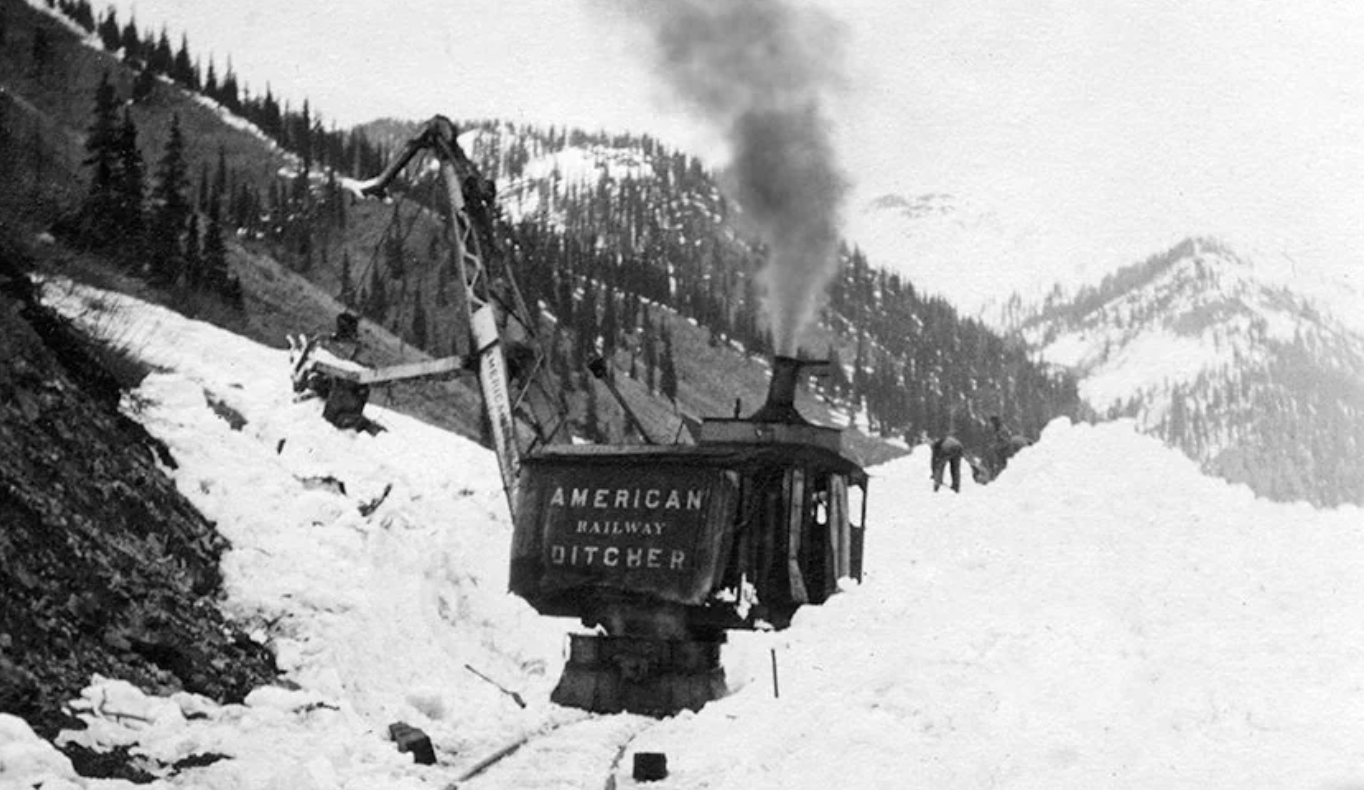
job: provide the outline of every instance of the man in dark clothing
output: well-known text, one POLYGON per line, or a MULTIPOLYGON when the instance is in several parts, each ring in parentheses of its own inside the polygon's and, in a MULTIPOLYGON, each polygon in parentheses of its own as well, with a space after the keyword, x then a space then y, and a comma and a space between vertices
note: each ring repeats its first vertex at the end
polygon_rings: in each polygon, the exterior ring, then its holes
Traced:
POLYGON ((996 478, 1007 467, 1009 460, 1023 448, 1031 445, 1031 441, 1025 436, 1011 432, 997 414, 990 417, 993 434, 987 454, 987 463, 990 480, 996 478))
MULTIPOLYGON (((321 394, 324 399, 323 417, 338 428, 354 430, 364 430, 374 434, 377 426, 362 414, 370 394, 370 385, 335 377, 329 381, 327 391, 321 394)), ((337 315, 335 332, 323 341, 327 350, 341 359, 355 362, 359 360, 362 348, 362 341, 359 334, 359 318, 347 311, 337 315)))
POLYGON ((954 437, 949 435, 935 440, 932 444, 931 470, 935 493, 942 487, 944 468, 950 468, 951 476, 951 487, 954 492, 960 492, 961 472, 961 464, 964 453, 963 445, 954 437))
POLYGON ((1006 442, 1012 436, 1011 432, 1003 423, 1000 415, 991 415, 989 419, 991 423, 991 428, 996 442, 1006 442))
MULTIPOLYGON (((336 317, 336 328, 330 339, 334 341, 352 343, 358 345, 360 341, 359 336, 359 317, 349 312, 343 312, 336 317)), ((355 355, 356 351, 352 351, 351 356, 355 355)))
POLYGON ((291 346, 299 356, 295 361, 294 388, 296 392, 309 392, 323 399, 324 405, 322 416, 329 422, 339 428, 377 433, 381 428, 362 414, 370 394, 369 385, 326 373, 307 363, 315 348, 321 348, 340 360, 357 363, 362 344, 359 334, 359 318, 348 312, 344 312, 336 318, 336 330, 331 335, 291 340, 291 346))
POLYGON ((1003 423, 1001 417, 997 415, 991 415, 990 419, 993 436, 989 448, 989 461, 992 480, 1000 474, 1007 465, 1008 460, 1015 452, 1012 433, 1003 423))

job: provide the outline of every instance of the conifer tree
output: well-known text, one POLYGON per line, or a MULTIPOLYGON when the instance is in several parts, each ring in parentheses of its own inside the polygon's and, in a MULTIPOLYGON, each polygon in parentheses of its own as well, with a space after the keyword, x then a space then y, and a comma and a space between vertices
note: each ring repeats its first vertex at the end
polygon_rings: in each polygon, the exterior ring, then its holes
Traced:
POLYGON ((254 235, 258 235, 261 223, 262 201, 258 190, 252 185, 242 183, 239 188, 241 193, 240 204, 241 215, 237 223, 238 227, 244 227, 254 235))
POLYGON ((645 376, 647 389, 652 396, 656 391, 656 377, 658 366, 658 359, 657 344, 654 335, 654 327, 650 317, 649 308, 645 306, 642 317, 641 338, 645 367, 645 376))
POLYGON ((340 291, 338 297, 339 301, 347 307, 352 307, 354 303, 355 299, 354 287, 350 256, 348 250, 343 250, 343 255, 340 274, 340 291))
POLYGON ((403 240, 401 233, 401 219, 397 202, 395 202, 393 216, 389 226, 390 230, 383 242, 384 257, 388 276, 395 280, 402 280, 406 275, 405 254, 403 240))
POLYGON ((210 190, 210 203, 220 204, 224 195, 228 193, 228 176, 226 160, 225 146, 220 143, 218 148, 216 165, 210 190))
POLYGON ((586 397, 584 423, 585 438, 593 442, 601 442, 603 437, 603 431, 598 402, 595 379, 586 378, 586 397))
POLYGON ((670 400, 675 401, 678 394, 678 382, 673 350, 672 334, 665 328, 663 335, 664 349, 660 365, 660 392, 670 400))
POLYGON ((111 7, 97 29, 103 47, 110 52, 116 52, 122 45, 120 28, 118 24, 115 10, 111 7))
POLYGON ((210 61, 204 78, 202 91, 204 95, 222 104, 219 86, 214 64, 210 61))
POLYGON ((154 73, 170 76, 173 68, 174 57, 167 31, 163 26, 157 41, 153 44, 148 40, 146 49, 148 50, 148 65, 154 73))
POLYGON ((231 287, 232 281, 230 275, 220 219, 216 211, 209 215, 209 224, 204 234, 202 256, 203 278, 203 287, 210 292, 230 299, 233 295, 231 287))
MULTIPOLYGON (((291 211, 298 214, 306 214, 311 213, 311 197, 310 184, 311 180, 310 171, 305 162, 304 167, 297 172, 290 184, 289 197, 291 211)), ((395 204, 395 217, 397 212, 395 204)))
POLYGON ((243 111, 236 78, 229 61, 225 75, 219 89, 219 102, 237 114, 243 111))
POLYGON ((633 332, 638 324, 641 311, 642 303, 639 291, 636 290, 629 293, 626 299, 626 311, 622 321, 623 331, 628 334, 633 332))
POLYGON ((173 284, 183 273, 183 251, 181 235, 192 209, 186 193, 189 187, 183 137, 178 114, 173 114, 165 150, 158 166, 157 181, 152 194, 154 204, 150 258, 152 280, 163 285, 173 284))
POLYGON ((297 123, 298 130, 295 136, 295 145, 297 152, 302 158, 304 171, 310 170, 313 160, 312 133, 311 115, 308 100, 305 98, 301 115, 297 123))
MULTIPOLYGON (((11 121, 9 105, 5 103, 0 103, 0 183, 9 183, 16 177, 17 167, 17 148, 14 134, 11 128, 11 121)), ((4 40, 0 40, 2 46, 4 40)))
POLYGON ((137 141, 137 131, 129 108, 125 107, 117 139, 117 167, 114 182, 113 220, 119 236, 118 248, 129 260, 139 260, 145 252, 145 225, 143 215, 143 202, 145 187, 144 165, 137 141))
POLYGON ((196 198, 194 202, 195 211, 207 214, 210 204, 209 192, 210 190, 210 181, 207 162, 201 162, 200 171, 197 181, 197 185, 196 198))
POLYGON ((142 44, 134 21, 131 17, 122 30, 120 47, 123 51, 123 57, 125 61, 130 62, 142 59, 142 44))
POLYGON ((272 179, 269 184, 268 199, 268 211, 266 220, 267 226, 266 231, 269 236, 276 239, 282 235, 284 221, 287 214, 284 204, 284 196, 278 180, 272 179))
POLYGON ((555 300, 557 316, 561 323, 572 325, 576 312, 573 291, 573 276, 566 266, 560 265, 555 271, 555 300))
POLYGON ((265 96, 252 96, 244 87, 242 91, 243 108, 247 111, 247 117, 253 120, 267 136, 279 143, 280 135, 278 124, 279 114, 279 106, 272 96, 269 83, 267 83, 265 96))
POLYGON ((189 54, 187 36, 182 34, 182 38, 180 46, 174 57, 170 67, 170 74, 173 80, 182 86, 193 91, 197 91, 198 87, 195 70, 189 54))
POLYGON ((67 10, 67 15, 83 30, 87 33, 93 33, 96 29, 96 23, 94 17, 93 9, 88 0, 78 0, 78 2, 72 3, 67 10))
POLYGON ((332 201, 332 215, 331 220, 335 227, 344 231, 347 226, 347 213, 346 209, 347 197, 346 191, 340 187, 335 177, 336 173, 335 168, 329 168, 329 177, 330 193, 332 201))
POLYGON ((204 271, 203 248, 201 238, 199 218, 199 214, 192 214, 189 218, 185 235, 184 250, 184 280, 191 289, 199 290, 203 288, 205 278, 204 271))
POLYGON ((573 390, 574 382, 567 352, 564 347, 566 341, 564 330, 561 324, 556 324, 554 328, 550 343, 550 369, 558 383, 561 399, 567 391, 573 390))
POLYGON ((152 95, 156 87, 156 79, 152 69, 144 66, 136 74, 132 88, 132 102, 141 103, 152 95))
POLYGON ((597 341, 600 326, 597 314, 596 289, 589 279, 585 282, 582 302, 576 311, 576 326, 578 337, 579 355, 575 360, 576 366, 580 369, 584 368, 588 359, 596 352, 597 341))
POLYGON ((603 288, 605 304, 603 315, 601 333, 603 340, 603 356, 609 360, 613 357, 616 348, 619 326, 618 311, 616 305, 617 300, 613 290, 608 286, 603 288))
POLYGON ((419 293, 414 295, 414 302, 411 331, 412 344, 421 349, 426 350, 428 339, 427 316, 419 293))
POLYGON ((370 280, 369 285, 362 309, 367 316, 376 321, 382 321, 387 308, 387 297, 383 279, 379 276, 378 267, 370 267, 370 280))
POLYGON ((78 213, 78 236, 81 243, 89 246, 106 245, 114 239, 117 230, 116 217, 116 176, 118 167, 119 123, 117 114, 118 102, 115 90, 106 71, 96 89, 94 116, 85 141, 86 158, 82 164, 90 168, 91 178, 89 191, 78 213))
POLYGON ((846 392, 848 385, 848 377, 834 344, 830 342, 827 347, 826 358, 831 368, 829 380, 829 386, 835 396, 843 396, 846 392))
POLYGON ((854 368, 851 381, 852 387, 851 396, 854 403, 859 403, 867 397, 869 380, 866 369, 867 363, 866 332, 858 331, 856 351, 854 359, 854 368))
POLYGON ((31 187, 33 192, 33 200, 38 201, 44 181, 44 174, 48 156, 41 126, 35 122, 30 137, 30 143, 31 157, 33 162, 31 187))
POLYGON ((236 274, 230 274, 224 290, 223 297, 225 302, 239 312, 244 312, 245 308, 245 298, 244 289, 240 279, 236 274))
POLYGON ((52 55, 52 48, 50 38, 46 28, 37 26, 34 31, 31 47, 31 73, 38 75, 44 74, 52 55))
POLYGON ((313 245, 311 239, 311 231, 305 225, 298 234, 298 247, 297 270, 301 273, 307 273, 312 271, 314 263, 313 252, 313 245))

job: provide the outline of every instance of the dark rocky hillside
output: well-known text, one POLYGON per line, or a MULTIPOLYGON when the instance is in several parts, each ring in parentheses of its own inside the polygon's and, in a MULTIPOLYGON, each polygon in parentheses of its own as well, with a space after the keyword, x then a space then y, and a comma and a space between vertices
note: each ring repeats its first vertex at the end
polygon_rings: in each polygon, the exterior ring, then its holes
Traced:
POLYGON ((36 301, 21 251, 0 245, 0 385, 0 565, 0 710, 22 716, 45 738, 72 724, 60 711, 97 674, 127 679, 147 689, 186 690, 221 700, 235 700, 275 675, 273 656, 223 617, 216 606, 223 589, 218 563, 227 543, 178 491, 163 470, 176 460, 135 422, 117 411, 122 388, 110 369, 115 353, 92 345, 36 301))

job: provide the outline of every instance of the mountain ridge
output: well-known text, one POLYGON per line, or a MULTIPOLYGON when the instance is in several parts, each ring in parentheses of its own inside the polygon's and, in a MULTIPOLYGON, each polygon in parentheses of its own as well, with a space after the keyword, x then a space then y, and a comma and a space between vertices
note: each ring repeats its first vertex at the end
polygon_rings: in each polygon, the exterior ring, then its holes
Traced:
POLYGON ((1258 494, 1275 499, 1304 499, 1322 507, 1364 500, 1364 428, 1364 337, 1315 304, 1214 238, 1190 238, 1162 253, 1112 273, 1103 282, 1066 297, 1055 295, 1017 319, 1017 332, 1046 359, 1077 372, 1082 398, 1107 417, 1133 417, 1144 431, 1158 435, 1199 461, 1204 471, 1250 485, 1258 494))

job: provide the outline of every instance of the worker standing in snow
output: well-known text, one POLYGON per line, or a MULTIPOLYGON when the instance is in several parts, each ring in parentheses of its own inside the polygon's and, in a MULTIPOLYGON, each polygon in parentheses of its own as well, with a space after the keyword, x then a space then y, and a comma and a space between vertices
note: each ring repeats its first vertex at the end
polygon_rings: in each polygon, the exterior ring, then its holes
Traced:
POLYGON ((323 417, 338 428, 360 430, 375 433, 381 428, 363 416, 363 411, 370 393, 369 385, 326 373, 308 363, 322 351, 339 362, 359 362, 361 347, 358 316, 343 311, 336 319, 336 330, 330 335, 322 336, 290 338, 291 354, 294 366, 293 381, 295 391, 322 398, 324 402, 323 417))
POLYGON ((1009 460, 1025 447, 1030 446, 1032 442, 1021 434, 1015 434, 1006 427, 998 415, 992 415, 990 418, 993 435, 987 454, 987 460, 989 477, 992 481, 1006 468, 1009 460))
POLYGON ((934 441, 931 445, 931 471, 935 493, 941 488, 945 469, 950 469, 951 477, 951 487, 954 492, 960 492, 961 474, 961 464, 964 453, 964 448, 960 441, 951 435, 947 435, 934 441))
POLYGON ((1008 459, 1013 455, 1012 433, 1004 424, 999 415, 990 415, 992 437, 988 452, 991 478, 997 477, 1007 465, 1008 459))
MULTIPOLYGON (((329 382, 329 391, 325 396, 323 417, 336 426, 344 429, 367 430, 370 422, 363 416, 363 410, 368 400, 370 389, 368 385, 341 379, 334 379, 329 382)), ((328 350, 336 356, 347 361, 358 361, 361 349, 358 317, 348 312, 337 315, 335 332, 324 340, 328 350)))

